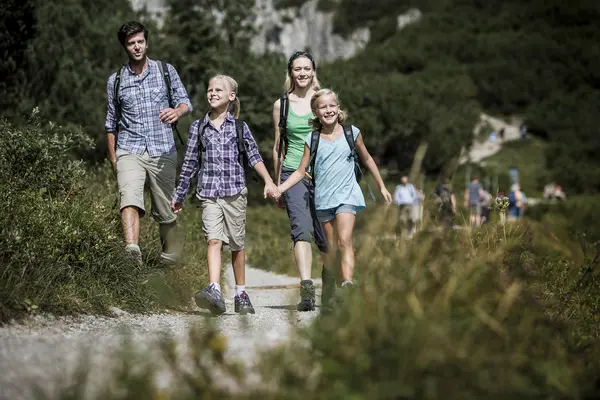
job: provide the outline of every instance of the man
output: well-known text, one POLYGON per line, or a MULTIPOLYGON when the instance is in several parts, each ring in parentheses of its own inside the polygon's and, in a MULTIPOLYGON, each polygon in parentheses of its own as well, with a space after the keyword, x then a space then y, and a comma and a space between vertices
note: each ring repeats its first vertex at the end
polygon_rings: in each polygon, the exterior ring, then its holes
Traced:
POLYGON ((148 32, 141 23, 132 20, 122 25, 117 34, 119 41, 127 53, 129 61, 121 70, 117 102, 114 98, 116 72, 109 77, 107 85, 108 105, 105 127, 107 138, 109 159, 116 173, 121 202, 120 206, 122 222, 127 251, 139 265, 143 261, 139 244, 140 218, 145 215, 144 198, 144 184, 148 178, 151 195, 152 216, 160 225, 160 236, 162 245, 161 262, 171 265, 177 261, 177 216, 171 211, 170 201, 175 190, 177 154, 171 125, 193 110, 185 89, 175 69, 167 63, 174 109, 169 107, 167 87, 158 62, 147 58, 148 32))
POLYGON ((464 206, 469 208, 470 212, 470 221, 471 227, 476 227, 480 226, 481 220, 481 202, 480 200, 483 195, 483 187, 479 181, 478 177, 474 176, 471 182, 465 190, 465 195, 464 206))
POLYGON ((417 192, 414 186, 410 183, 408 183, 408 176, 402 176, 401 180, 401 184, 396 187, 394 194, 394 203, 399 206, 400 212, 400 219, 402 230, 408 232, 408 237, 410 238, 414 235, 416 226, 414 218, 414 210, 419 200, 417 192))

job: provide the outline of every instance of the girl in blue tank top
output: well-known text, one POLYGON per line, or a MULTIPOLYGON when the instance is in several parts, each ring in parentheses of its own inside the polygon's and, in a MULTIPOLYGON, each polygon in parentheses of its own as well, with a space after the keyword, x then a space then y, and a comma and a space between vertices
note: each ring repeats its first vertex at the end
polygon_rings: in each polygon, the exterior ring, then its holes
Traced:
MULTIPOLYGON (((336 254, 333 244, 337 242, 341 256, 342 288, 351 286, 354 266, 354 256, 352 237, 356 212, 366 207, 364 197, 356 179, 351 151, 344 135, 344 129, 342 125, 347 116, 340 108, 336 94, 331 89, 320 89, 311 97, 311 108, 315 117, 312 121, 313 128, 320 132, 320 136, 313 170, 315 185, 315 202, 316 214, 324 229, 328 244, 326 255, 326 267, 333 271, 336 254)), ((365 146, 359 129, 352 126, 356 152, 373 176, 379 187, 382 195, 387 204, 392 203, 392 196, 386 188, 375 163, 365 146)), ((310 150, 312 133, 306 137, 303 157, 297 170, 283 183, 278 187, 281 193, 285 192, 303 179, 310 164, 310 150)))

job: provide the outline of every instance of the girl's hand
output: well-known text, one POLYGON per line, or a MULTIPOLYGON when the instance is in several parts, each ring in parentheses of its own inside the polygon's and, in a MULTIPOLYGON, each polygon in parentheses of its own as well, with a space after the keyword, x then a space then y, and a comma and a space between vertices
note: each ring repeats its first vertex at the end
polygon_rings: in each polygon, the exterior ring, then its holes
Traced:
POLYGON ((388 205, 392 203, 392 196, 388 190, 384 187, 381 188, 381 193, 384 199, 388 205))
POLYGON ((174 213, 178 213, 182 210, 183 206, 183 203, 176 203, 174 198, 171 202, 171 209, 174 213))

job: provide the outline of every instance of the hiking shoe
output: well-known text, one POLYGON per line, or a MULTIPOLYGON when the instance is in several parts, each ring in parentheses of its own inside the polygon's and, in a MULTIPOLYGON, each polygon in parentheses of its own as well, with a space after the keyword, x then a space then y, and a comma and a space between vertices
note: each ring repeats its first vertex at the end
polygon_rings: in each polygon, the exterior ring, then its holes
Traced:
POLYGON ((323 267, 322 274, 322 293, 321 302, 323 307, 329 307, 332 305, 332 301, 334 297, 336 288, 335 277, 330 271, 323 267))
POLYGON ((201 291, 198 291, 195 295, 195 301, 198 307, 203 309, 207 309, 214 315, 218 315, 222 314, 226 311, 225 300, 220 291, 216 289, 213 283, 201 291))
POLYGON ((129 244, 125 247, 125 251, 130 258, 137 266, 143 266, 142 255, 139 245, 135 244, 129 244))
POLYGON ((244 290, 240 295, 236 295, 234 299, 235 307, 235 312, 243 315, 250 314, 254 314, 255 311, 248 295, 244 290))
POLYGON ((297 311, 315 311, 315 289, 312 280, 305 280, 301 281, 300 288, 300 292, 301 300, 297 307, 297 311))
POLYGON ((169 253, 161 252, 160 259, 161 264, 167 266, 172 266, 177 264, 178 262, 177 254, 175 253, 169 253))

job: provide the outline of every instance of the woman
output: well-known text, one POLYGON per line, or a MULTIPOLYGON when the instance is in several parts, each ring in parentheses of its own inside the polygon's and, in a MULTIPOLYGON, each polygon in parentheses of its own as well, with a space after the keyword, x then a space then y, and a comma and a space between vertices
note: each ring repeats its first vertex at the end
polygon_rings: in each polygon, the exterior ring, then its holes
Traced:
MULTIPOLYGON (((306 52, 299 51, 293 54, 288 61, 283 96, 275 102, 273 107, 274 141, 273 155, 275 175, 278 185, 286 180, 299 167, 304 151, 304 142, 306 137, 312 130, 309 121, 313 116, 310 103, 311 97, 320 87, 317 77, 316 64, 312 56, 306 52)), ((297 311, 313 311, 315 307, 315 290, 311 277, 312 256, 311 241, 314 240, 323 255, 327 250, 327 242, 322 228, 315 217, 311 183, 308 179, 304 180, 288 190, 279 202, 280 208, 285 205, 290 223, 294 258, 300 274, 300 294, 301 300, 297 307, 297 311)), ((335 289, 334 275, 323 266, 322 276, 323 286, 322 303, 327 304, 335 289)))

